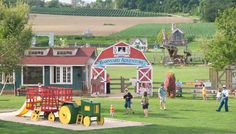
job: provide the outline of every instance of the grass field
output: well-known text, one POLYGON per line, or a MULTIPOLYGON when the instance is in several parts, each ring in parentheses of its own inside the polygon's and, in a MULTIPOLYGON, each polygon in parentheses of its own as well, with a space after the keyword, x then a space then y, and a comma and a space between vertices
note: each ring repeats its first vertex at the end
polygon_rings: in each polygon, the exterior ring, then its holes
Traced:
MULTIPOLYGON (((209 79, 208 73, 209 71, 209 67, 205 66, 185 66, 171 67, 167 67, 160 65, 153 65, 153 81, 158 81, 160 82, 165 80, 166 75, 168 71, 171 71, 175 73, 176 79, 180 80, 181 81, 188 81, 188 82, 192 81, 199 79, 209 79)), ((109 67, 108 66, 107 71, 110 75, 111 78, 118 78, 121 76, 125 77, 126 78, 136 77, 136 70, 138 70, 134 67, 109 67), (118 72, 120 73, 117 73, 118 72)))
MULTIPOLYGON (((67 133, 74 134, 78 133, 95 134, 108 134, 112 133, 116 134, 125 133, 135 134, 150 133, 162 133, 169 134, 167 133, 176 134, 200 134, 198 133, 207 134, 236 133, 235 125, 236 123, 235 117, 235 112, 236 98, 229 98, 229 108, 230 112, 226 113, 223 109, 221 113, 215 111, 218 106, 218 102, 215 100, 210 100, 206 101, 200 100, 192 100, 190 96, 185 96, 181 98, 171 99, 167 99, 167 111, 160 111, 158 101, 155 97, 150 99, 149 117, 145 118, 142 111, 140 103, 140 98, 133 98, 133 108, 136 114, 132 115, 124 115, 124 110, 123 105, 124 101, 123 99, 105 98, 92 98, 92 99, 102 103, 102 112, 105 117, 109 117, 109 105, 111 104, 115 105, 116 112, 115 113, 115 118, 127 120, 132 121, 137 121, 151 123, 151 125, 140 127, 136 127, 118 128, 98 130, 86 131, 81 132, 65 130, 56 128, 37 126, 31 125, 27 125, 16 123, 0 121, 0 130, 2 134, 22 134, 29 133, 40 134, 44 133, 51 134, 62 134, 67 133)), ((0 98, 0 110, 5 109, 14 108, 12 109, 19 108, 22 104, 25 99, 24 97, 2 96, 0 98)))

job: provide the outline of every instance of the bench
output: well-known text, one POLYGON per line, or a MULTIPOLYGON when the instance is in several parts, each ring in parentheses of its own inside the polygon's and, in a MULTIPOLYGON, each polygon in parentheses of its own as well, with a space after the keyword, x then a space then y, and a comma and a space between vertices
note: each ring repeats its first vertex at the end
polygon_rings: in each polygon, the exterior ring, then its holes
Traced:
POLYGON ((17 95, 20 96, 25 96, 26 94, 26 88, 17 88, 17 95))

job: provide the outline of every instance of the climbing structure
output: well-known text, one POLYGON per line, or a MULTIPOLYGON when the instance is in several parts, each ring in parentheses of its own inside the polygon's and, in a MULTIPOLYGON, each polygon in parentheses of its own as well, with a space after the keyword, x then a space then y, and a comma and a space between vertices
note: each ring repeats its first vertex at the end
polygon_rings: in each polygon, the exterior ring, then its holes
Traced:
POLYGON ((166 32, 164 29, 162 32, 163 41, 162 43, 163 47, 167 49, 169 56, 169 60, 165 60, 164 63, 169 62, 171 62, 175 64, 186 64, 187 62, 188 57, 192 56, 191 55, 191 54, 188 50, 187 45, 187 41, 184 37, 184 33, 178 28, 177 28, 175 24, 172 24, 172 31, 170 37, 168 37, 166 32), (184 55, 179 55, 178 52, 178 47, 180 46, 184 46, 186 47, 184 51, 184 55))

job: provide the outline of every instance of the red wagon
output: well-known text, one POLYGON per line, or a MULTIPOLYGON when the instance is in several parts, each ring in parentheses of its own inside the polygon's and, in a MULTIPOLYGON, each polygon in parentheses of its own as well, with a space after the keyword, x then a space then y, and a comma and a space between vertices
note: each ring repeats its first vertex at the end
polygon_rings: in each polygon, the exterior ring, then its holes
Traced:
POLYGON ((41 111, 44 112, 44 118, 49 119, 47 120, 54 121, 55 119, 55 115, 54 113, 59 111, 60 106, 62 106, 64 102, 71 102, 72 100, 72 89, 70 88, 65 88, 48 86, 46 87, 31 87, 27 88, 26 98, 27 100, 26 104, 26 108, 29 110, 33 110, 31 117, 32 120, 38 120, 41 111))

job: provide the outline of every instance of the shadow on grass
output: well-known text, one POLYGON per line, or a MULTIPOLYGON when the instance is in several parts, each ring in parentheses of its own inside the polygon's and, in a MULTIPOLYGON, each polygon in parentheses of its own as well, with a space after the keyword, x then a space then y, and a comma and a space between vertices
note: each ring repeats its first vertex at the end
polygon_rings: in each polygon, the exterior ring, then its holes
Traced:
POLYGON ((38 134, 49 134, 47 133, 54 134, 63 134, 67 133, 72 134, 79 134, 77 133, 84 134, 122 134, 126 133, 131 134, 140 134, 147 133, 154 134, 158 133, 162 134, 179 134, 177 133, 186 134, 200 134, 198 133, 205 134, 212 133, 216 134, 229 133, 236 133, 236 129, 235 131, 229 130, 225 130, 209 128, 189 127, 179 127, 164 125, 150 125, 135 127, 116 128, 104 129, 97 130, 83 131, 75 131, 57 128, 48 127, 32 125, 29 125, 17 123, 2 121, 0 119, 0 129, 2 134, 9 134, 7 133, 16 134, 25 134, 29 133, 38 134))

